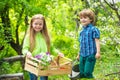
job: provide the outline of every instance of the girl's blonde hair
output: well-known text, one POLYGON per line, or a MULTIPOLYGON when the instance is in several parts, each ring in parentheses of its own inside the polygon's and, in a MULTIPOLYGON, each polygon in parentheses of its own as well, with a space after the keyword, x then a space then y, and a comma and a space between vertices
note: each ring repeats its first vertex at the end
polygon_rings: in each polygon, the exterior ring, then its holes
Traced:
POLYGON ((47 46, 47 51, 50 52, 50 40, 47 29, 46 22, 44 16, 40 14, 37 14, 33 16, 30 22, 30 26, 28 30, 28 34, 31 34, 29 35, 30 41, 30 51, 32 52, 35 46, 35 34, 36 34, 35 30, 34 30, 32 25, 35 19, 39 19, 43 20, 43 29, 39 32, 41 32, 46 42, 47 46))
POLYGON ((89 17, 91 19, 89 20, 93 20, 91 22, 94 26, 95 22, 95 13, 90 9, 86 9, 82 10, 79 14, 80 19, 82 17, 89 17))

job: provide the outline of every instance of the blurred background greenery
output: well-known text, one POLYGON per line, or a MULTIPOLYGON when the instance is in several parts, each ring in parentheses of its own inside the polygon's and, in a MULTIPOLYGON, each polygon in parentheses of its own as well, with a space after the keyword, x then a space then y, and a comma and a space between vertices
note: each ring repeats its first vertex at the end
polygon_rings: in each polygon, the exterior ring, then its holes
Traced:
MULTIPOLYGON (((55 48, 59 49, 65 56, 73 60, 75 59, 79 51, 78 34, 82 27, 81 26, 79 22, 79 18, 78 15, 79 11, 80 11, 85 8, 90 8, 95 11, 96 17, 96 27, 98 27, 101 33, 101 39, 100 37, 101 43, 101 57, 97 62, 95 68, 94 74, 96 79, 99 80, 119 80, 120 76, 120 75, 113 74, 115 75, 106 76, 104 75, 115 72, 120 71, 118 67, 115 65, 119 66, 120 54, 120 4, 119 0, 0 0, 0 74, 5 74, 23 72, 25 80, 28 80, 28 75, 26 71, 24 71, 22 66, 24 62, 18 62, 10 63, 1 61, 5 58, 11 57, 13 56, 22 55, 21 48, 22 50, 22 45, 25 33, 30 21, 31 17, 32 16, 39 13, 44 15, 46 20, 49 33, 49 34, 51 38, 51 42, 55 48)), ((60 76, 51 76, 50 75, 49 80, 69 80, 68 76, 66 75, 62 75, 60 76)))

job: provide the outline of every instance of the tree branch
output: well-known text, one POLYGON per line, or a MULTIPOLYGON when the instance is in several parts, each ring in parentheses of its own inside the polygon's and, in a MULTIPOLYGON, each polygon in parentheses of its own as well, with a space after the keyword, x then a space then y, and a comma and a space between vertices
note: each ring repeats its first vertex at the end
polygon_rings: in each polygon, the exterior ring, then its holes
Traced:
POLYGON ((21 12, 17 21, 16 28, 16 44, 20 45, 19 44, 19 37, 18 30, 21 20, 22 16, 24 12, 24 5, 22 3, 22 8, 21 12))
POLYGON ((11 41, 9 42, 11 46, 18 54, 19 55, 23 54, 22 53, 22 46, 17 44, 13 41, 11 41))
POLYGON ((115 6, 114 2, 112 5, 110 4, 105 0, 104 0, 107 5, 114 10, 115 9, 114 4, 115 6))
POLYGON ((110 4, 105 0, 104 0, 107 5, 113 10, 114 10, 119 20, 120 23, 120 15, 117 7, 116 6, 114 1, 112 0, 113 2, 114 3, 110 4))
POLYGON ((4 48, 4 46, 0 46, 0 50, 3 50, 4 48))
POLYGON ((116 74, 120 74, 120 72, 113 72, 115 73, 111 73, 104 76, 107 76, 113 75, 116 74))
POLYGON ((23 75, 23 73, 17 73, 15 74, 6 74, 0 75, 0 80, 24 80, 23 75))
POLYGON ((1 63, 5 61, 11 63, 17 61, 24 61, 24 56, 23 55, 20 55, 11 57, 7 58, 4 58, 1 62, 1 63))
POLYGON ((114 21, 116 19, 112 16, 111 12, 108 12, 105 6, 102 4, 101 0, 99 0, 101 5, 104 9, 103 10, 111 16, 111 19, 112 17, 114 21))

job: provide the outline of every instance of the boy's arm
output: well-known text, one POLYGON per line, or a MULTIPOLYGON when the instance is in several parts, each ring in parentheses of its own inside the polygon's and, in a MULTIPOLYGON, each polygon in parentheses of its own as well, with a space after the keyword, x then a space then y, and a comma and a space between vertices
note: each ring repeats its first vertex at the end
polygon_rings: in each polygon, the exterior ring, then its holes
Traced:
POLYGON ((96 38, 95 39, 97 52, 95 57, 98 58, 100 58, 100 40, 96 38))
POLYGON ((80 59, 80 55, 79 52, 76 58, 78 61, 80 59))

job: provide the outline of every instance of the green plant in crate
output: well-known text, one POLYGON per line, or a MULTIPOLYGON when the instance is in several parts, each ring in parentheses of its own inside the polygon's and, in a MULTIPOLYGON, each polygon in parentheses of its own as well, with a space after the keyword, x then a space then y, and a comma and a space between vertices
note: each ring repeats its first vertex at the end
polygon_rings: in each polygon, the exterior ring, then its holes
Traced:
POLYGON ((43 53, 43 52, 39 54, 34 57, 41 61, 41 65, 45 68, 42 69, 47 69, 50 64, 51 60, 52 61, 53 58, 52 54, 51 56, 49 52, 43 53))

